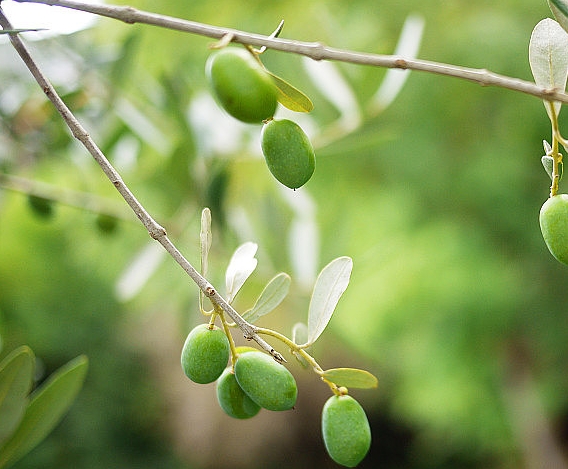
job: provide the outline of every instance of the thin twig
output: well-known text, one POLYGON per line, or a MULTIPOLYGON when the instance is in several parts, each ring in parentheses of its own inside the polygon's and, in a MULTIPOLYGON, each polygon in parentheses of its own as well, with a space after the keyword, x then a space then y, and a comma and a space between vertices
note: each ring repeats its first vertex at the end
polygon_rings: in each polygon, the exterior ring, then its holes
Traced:
POLYGON ((318 42, 303 42, 271 37, 228 28, 224 28, 168 16, 143 11, 127 6, 119 6, 92 4, 74 0, 14 0, 21 3, 36 3, 69 8, 115 19, 128 24, 141 23, 218 39, 230 35, 233 42, 259 47, 263 47, 305 56, 315 60, 330 60, 362 65, 413 70, 458 78, 473 82, 483 86, 494 86, 535 96, 547 100, 568 103, 568 94, 557 88, 547 88, 539 86, 532 82, 498 74, 485 69, 478 69, 417 59, 409 59, 397 56, 366 53, 332 48, 318 42))
MULTIPOLYGON (((256 327, 244 320, 224 299, 208 281, 191 264, 176 247, 168 237, 165 229, 155 221, 126 185, 119 174, 111 164, 84 128, 62 100, 53 86, 37 65, 24 43, 16 33, 9 33, 10 41, 26 66, 48 98, 53 104, 69 128, 72 134, 87 150, 93 157, 111 182, 145 227, 152 238, 159 242, 164 248, 214 304, 218 305, 239 327, 247 339, 255 341, 279 362, 285 361, 282 355, 276 351, 263 339, 256 333, 256 327)), ((5 30, 13 30, 12 26, 0 7, 0 26, 5 30)))

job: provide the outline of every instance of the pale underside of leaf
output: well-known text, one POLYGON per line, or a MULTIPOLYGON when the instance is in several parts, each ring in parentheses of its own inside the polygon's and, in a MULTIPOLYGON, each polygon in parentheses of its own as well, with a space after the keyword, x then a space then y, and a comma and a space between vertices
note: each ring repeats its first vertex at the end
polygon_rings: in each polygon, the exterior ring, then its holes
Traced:
POLYGON ((271 312, 281 303, 288 293, 291 282, 290 276, 285 273, 280 273, 273 278, 266 286, 253 307, 243 314, 243 318, 249 322, 252 323, 256 322, 259 318, 271 312))
POLYGON ((324 371, 323 378, 334 383, 338 386, 343 386, 349 388, 353 388, 366 389, 378 387, 378 381, 376 377, 367 371, 353 368, 337 368, 324 371))
MULTIPOLYGON (((529 48, 529 60, 532 72, 537 85, 550 89, 557 89, 561 91, 565 91, 568 74, 568 35, 560 25, 554 20, 548 18, 539 22, 533 30, 530 41, 529 48)), ((551 120, 557 117, 561 108, 561 103, 555 102, 544 101, 545 106, 551 120)))
POLYGON ((340 257, 330 262, 320 273, 316 281, 309 306, 308 317, 308 341, 304 345, 308 346, 313 344, 321 334, 328 324, 340 298, 343 293, 348 286, 353 264, 351 258, 347 257, 340 257))
POLYGON ((313 111, 313 103, 305 94, 278 76, 267 70, 267 72, 272 79, 277 88, 278 94, 278 102, 287 108, 295 112, 302 112, 307 113, 313 111))
POLYGON ((238 247, 234 253, 230 261, 226 271, 226 283, 227 301, 231 303, 243 285, 256 268, 257 264, 257 259, 254 257, 258 248, 257 244, 251 242, 247 242, 238 247))

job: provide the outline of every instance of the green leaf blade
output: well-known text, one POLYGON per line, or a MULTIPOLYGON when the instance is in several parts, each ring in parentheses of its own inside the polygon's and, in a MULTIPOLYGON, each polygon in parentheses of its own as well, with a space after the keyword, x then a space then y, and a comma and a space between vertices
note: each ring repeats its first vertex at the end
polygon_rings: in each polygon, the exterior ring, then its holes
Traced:
POLYGON ((378 379, 373 375, 367 371, 353 368, 336 368, 325 370, 323 374, 323 378, 334 383, 338 386, 343 386, 349 388, 369 389, 378 387, 378 379))
POLYGON ((28 395, 32 386, 35 361, 34 355, 31 349, 26 346, 22 346, 10 353, 0 364, 0 446, 11 436, 18 426, 24 415, 28 400, 28 395))
POLYGON ((71 405, 83 384, 87 372, 88 360, 85 356, 79 356, 60 368, 51 375, 46 382, 31 395, 31 399, 23 418, 15 432, 0 450, 0 468, 13 463, 29 452, 44 439, 59 422, 71 405))
POLYGON ((259 318, 273 311, 284 299, 287 296, 291 282, 290 276, 285 273, 280 273, 273 278, 266 286, 253 307, 243 314, 243 318, 249 322, 252 323, 256 322, 259 318))
POLYGON ((309 307, 308 316, 308 342, 304 346, 309 346, 313 344, 321 334, 328 324, 340 298, 343 293, 348 286, 353 265, 352 259, 348 257, 340 257, 330 262, 325 268, 323 268, 316 280, 309 307))
POLYGON ((278 102, 287 108, 293 111, 307 113, 312 111, 314 106, 311 100, 302 92, 281 78, 268 71, 267 72, 272 79, 277 88, 278 94, 278 102))

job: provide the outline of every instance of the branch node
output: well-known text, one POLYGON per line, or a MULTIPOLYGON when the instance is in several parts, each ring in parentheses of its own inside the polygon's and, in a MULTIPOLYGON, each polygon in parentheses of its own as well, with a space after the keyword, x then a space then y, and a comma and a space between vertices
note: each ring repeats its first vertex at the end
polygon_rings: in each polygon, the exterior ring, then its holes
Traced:
POLYGON ((148 230, 149 233, 151 237, 155 240, 157 240, 167 235, 165 228, 160 225, 156 224, 153 224, 148 230))
POLYGON ((394 62, 394 68, 396 68, 406 70, 408 67, 409 66, 407 61, 405 59, 401 58, 397 58, 394 62))

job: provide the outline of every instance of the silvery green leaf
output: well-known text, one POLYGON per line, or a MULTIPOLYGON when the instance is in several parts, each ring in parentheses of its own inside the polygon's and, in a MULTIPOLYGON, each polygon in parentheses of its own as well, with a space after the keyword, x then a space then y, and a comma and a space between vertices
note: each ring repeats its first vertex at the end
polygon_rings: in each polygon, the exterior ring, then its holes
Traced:
POLYGON ((550 155, 552 152, 552 148, 550 144, 545 140, 543 140, 543 144, 544 150, 546 155, 550 155))
MULTIPOLYGON (((554 20, 548 18, 539 22, 533 30, 530 41, 529 48, 529 60, 531 69, 537 85, 550 89, 565 90, 568 76, 568 33, 554 20)), ((554 115, 558 116, 561 108, 561 103, 557 102, 550 102, 545 100, 544 103, 548 114, 552 121, 554 115)))
POLYGON ((548 2, 550 8, 559 24, 564 28, 564 30, 568 31, 568 2, 565 0, 549 0, 548 2))
POLYGON ((208 273, 208 257, 212 242, 211 219, 211 213, 209 208, 204 208, 202 212, 201 218, 200 241, 201 263, 201 274, 206 277, 208 273))
MULTIPOLYGON (((553 177, 553 157, 548 155, 544 155, 541 159, 542 164, 545 170, 551 179, 552 181, 553 177)), ((561 161, 559 164, 559 177, 560 181, 562 179, 563 171, 563 164, 561 161)))
POLYGON ((339 257, 331 262, 323 268, 316 280, 309 307, 308 316, 308 338, 306 346, 310 346, 317 340, 328 324, 341 296, 349 284, 353 263, 351 258, 347 257, 339 257))
POLYGON ((257 265, 257 259, 254 257, 258 248, 257 244, 251 242, 247 242, 238 247, 234 253, 230 261, 226 271, 226 290, 227 300, 230 304, 234 299, 240 289, 248 278, 254 271, 257 265))
POLYGON ((266 286, 253 307, 243 314, 243 318, 249 322, 254 323, 261 317, 272 311, 281 303, 288 293, 291 281, 290 276, 285 273, 280 273, 273 278, 266 286))

